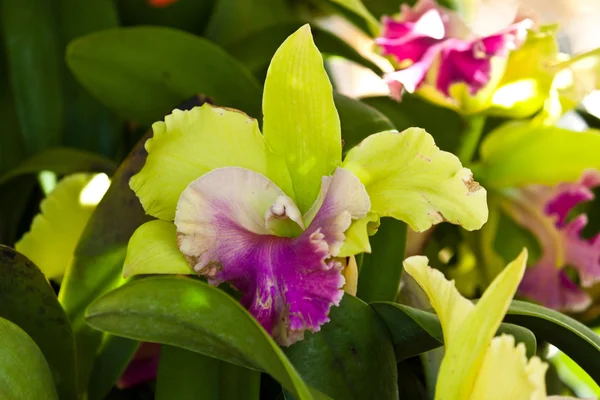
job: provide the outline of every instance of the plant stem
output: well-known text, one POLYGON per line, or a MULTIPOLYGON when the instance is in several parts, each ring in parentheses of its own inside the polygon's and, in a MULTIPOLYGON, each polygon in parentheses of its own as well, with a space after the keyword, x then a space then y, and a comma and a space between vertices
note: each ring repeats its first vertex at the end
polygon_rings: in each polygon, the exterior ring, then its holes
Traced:
POLYGON ((465 126, 457 152, 457 156, 465 166, 470 165, 476 152, 484 128, 486 117, 481 114, 475 114, 477 115, 464 116, 465 126))

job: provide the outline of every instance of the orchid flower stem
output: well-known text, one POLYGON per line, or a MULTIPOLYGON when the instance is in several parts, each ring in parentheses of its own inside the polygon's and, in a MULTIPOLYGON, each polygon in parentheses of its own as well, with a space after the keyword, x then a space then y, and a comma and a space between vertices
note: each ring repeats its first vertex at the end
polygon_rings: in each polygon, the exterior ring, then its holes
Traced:
POLYGON ((382 220, 377 235, 371 238, 371 242, 372 250, 371 254, 365 254, 362 267, 360 271, 358 283, 358 297, 369 303, 375 301, 395 301, 398 294, 401 276, 403 271, 402 262, 405 256, 407 225, 403 222, 387 218, 382 220))
POLYGON ((471 164, 476 152, 482 134, 486 119, 485 115, 477 114, 476 115, 464 116, 465 126, 457 152, 457 155, 463 165, 468 167, 471 164))

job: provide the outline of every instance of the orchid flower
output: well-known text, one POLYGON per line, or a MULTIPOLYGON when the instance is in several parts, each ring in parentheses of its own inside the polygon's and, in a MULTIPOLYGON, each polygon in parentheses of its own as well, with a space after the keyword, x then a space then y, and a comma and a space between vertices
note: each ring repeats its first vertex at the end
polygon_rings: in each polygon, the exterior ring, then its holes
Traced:
POLYGON ((577 182, 565 182, 552 187, 539 185, 531 185, 524 188, 511 190, 507 194, 511 200, 503 205, 516 221, 535 235, 541 246, 542 253, 538 261, 527 270, 519 288, 519 294, 550 308, 559 310, 576 312, 585 310, 591 303, 591 299, 584 289, 600 282, 600 234, 589 240, 581 236, 582 229, 587 225, 587 214, 581 213, 570 218, 574 208, 581 203, 593 200, 594 195, 591 189, 600 185, 600 172, 593 170, 586 170, 577 182), (580 284, 575 283, 566 273, 565 267, 571 267, 577 272, 580 284))
POLYGON ((527 361, 524 343, 515 344, 514 336, 504 334, 494 338, 526 268, 527 251, 525 250, 501 272, 487 289, 476 305, 460 295, 453 281, 447 281, 441 272, 428 266, 428 258, 421 256, 409 257, 404 263, 405 271, 412 276, 426 293, 441 322, 445 347, 445 353, 439 370, 435 393, 435 400, 473 400, 518 399, 537 400, 546 399, 545 374, 548 365, 535 356, 527 361))
POLYGON ((40 204, 41 213, 35 216, 30 229, 15 245, 16 250, 23 254, 37 265, 48 280, 61 281, 66 270, 72 262, 77 244, 89 219, 110 185, 110 180, 106 174, 93 174, 79 173, 64 177, 40 204))
POLYGON ((434 0, 421 0, 412 8, 404 4, 398 17, 383 17, 381 34, 375 41, 380 47, 384 55, 390 56, 398 70, 385 75, 392 97, 400 100, 403 91, 416 92, 437 103, 455 108, 467 113, 477 113, 488 106, 492 95, 502 77, 509 53, 521 46, 527 35, 527 29, 533 26, 532 19, 517 15, 514 22, 493 32, 479 35, 472 31, 457 13, 436 4, 434 0))
POLYGON ((158 218, 141 226, 131 238, 124 267, 124 275, 155 273, 162 274, 200 274, 213 286, 226 282, 242 293, 241 303, 280 344, 288 345, 302 338, 306 330, 316 332, 327 321, 330 308, 339 303, 343 295, 345 258, 369 250, 368 230, 380 217, 389 216, 403 220, 420 232, 441 221, 457 223, 470 230, 480 228, 487 218, 486 194, 454 155, 439 150, 430 135, 420 129, 382 132, 371 136, 349 151, 343 163, 340 123, 321 56, 313 41, 308 24, 290 36, 277 51, 268 70, 263 97, 263 135, 259 130, 257 121, 239 111, 206 104, 186 112, 177 110, 153 126, 154 136, 146 142, 148 157, 142 170, 129 182, 147 213, 158 218))

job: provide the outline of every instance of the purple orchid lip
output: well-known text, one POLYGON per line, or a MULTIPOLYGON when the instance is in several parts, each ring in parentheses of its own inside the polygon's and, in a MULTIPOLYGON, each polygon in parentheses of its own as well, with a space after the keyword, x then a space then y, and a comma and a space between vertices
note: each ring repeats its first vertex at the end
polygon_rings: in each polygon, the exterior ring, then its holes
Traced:
POLYGON ((198 274, 206 276, 212 285, 228 282, 243 294, 241 302, 269 333, 282 345, 289 345, 303 338, 305 330, 317 332, 323 324, 329 321, 329 309, 341 301, 345 280, 342 274, 343 265, 335 258, 344 242, 344 234, 353 220, 364 217, 370 209, 370 202, 365 188, 351 172, 338 168, 332 176, 323 178, 320 195, 303 217, 293 202, 272 182, 261 174, 243 168, 226 167, 211 171, 190 184, 182 194, 177 207, 175 221, 180 249, 198 274))
POLYGON ((522 222, 534 232, 542 245, 542 256, 536 264, 527 269, 519 290, 520 294, 545 306, 559 310, 577 312, 585 310, 591 303, 591 299, 584 289, 600 282, 600 234, 590 239, 582 238, 582 231, 588 221, 587 215, 580 214, 569 220, 569 216, 577 205, 594 199, 594 194, 591 189, 600 185, 600 171, 590 170, 584 173, 578 182, 560 184, 552 188, 544 187, 533 188, 543 213, 551 222, 552 233, 530 218, 522 218, 522 222), (580 286, 569 278, 563 269, 567 266, 573 268, 579 276, 580 286), (558 238, 558 243, 554 244, 547 238, 551 234, 558 238), (563 255, 559 257, 558 245, 563 255))
POLYGON ((492 58, 506 58, 510 51, 518 48, 524 41, 527 29, 532 27, 533 22, 529 19, 517 21, 496 33, 485 37, 476 37, 465 25, 455 13, 440 6, 430 0, 422 0, 412 9, 403 5, 401 14, 398 19, 383 17, 382 22, 383 26, 382 33, 375 41, 381 48, 384 55, 391 56, 401 68, 396 71, 386 74, 385 78, 389 85, 392 96, 399 99, 403 90, 412 93, 427 82, 444 95, 450 98, 450 87, 457 83, 464 83, 473 96, 490 82, 492 73, 492 58), (429 78, 433 70, 437 71, 434 78, 429 78))

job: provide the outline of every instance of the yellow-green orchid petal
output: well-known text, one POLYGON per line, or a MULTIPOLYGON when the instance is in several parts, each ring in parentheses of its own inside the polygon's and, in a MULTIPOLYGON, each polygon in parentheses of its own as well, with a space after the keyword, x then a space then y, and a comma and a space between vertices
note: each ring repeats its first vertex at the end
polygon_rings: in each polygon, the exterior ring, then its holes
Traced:
POLYGON ((130 239, 128 246, 127 253, 123 269, 123 276, 126 277, 139 274, 194 274, 193 270, 179 249, 177 243, 176 227, 174 223, 160 220, 154 220, 141 225, 134 233, 130 239))
POLYGON ((457 157, 450 153, 442 151, 436 146, 432 137, 424 129, 410 128, 402 132, 388 131, 372 135, 350 151, 344 160, 343 167, 350 170, 361 179, 370 197, 372 206, 371 211, 383 216, 390 216, 407 222, 414 231, 423 231, 438 223, 446 221, 463 226, 467 230, 479 229, 487 219, 486 191, 474 181, 470 169, 463 168, 457 157))
POLYGON ((595 50, 582 54, 562 63, 557 66, 560 70, 557 75, 554 82, 554 87, 558 92, 559 98, 562 106, 563 112, 574 108, 591 92, 600 88, 600 49, 595 50))
POLYGON ((67 267, 71 264, 77 244, 86 225, 94 210, 108 188, 111 180, 104 174, 82 174, 69 175, 61 180, 50 194, 40 204, 41 213, 34 218, 29 232, 24 235, 16 244, 15 249, 23 254, 36 264, 48 279, 60 281, 67 267))
MULTIPOLYGON (((482 367, 487 361, 490 344, 507 310, 526 268, 527 251, 525 250, 501 272, 488 288, 476 306, 461 296, 454 286, 454 282, 446 280, 441 272, 427 266, 427 259, 423 257, 411 257, 404 262, 406 272, 410 274, 424 290, 428 296, 441 321, 446 349, 444 358, 440 367, 436 389, 436 399, 458 400, 467 399, 475 399, 473 395, 479 379, 482 367)), ((485 388, 490 391, 499 389, 495 386, 485 388)), ((487 375, 481 375, 485 381, 487 375)))
MULTIPOLYGON (((284 156, 292 179, 297 204, 302 214, 309 209, 317 197, 321 184, 321 177, 330 175, 341 162, 341 131, 339 118, 334 104, 331 84, 324 69, 322 57, 313 40, 309 26, 305 25, 293 34, 279 47, 272 60, 266 77, 263 100, 264 123, 263 128, 265 140, 274 151, 284 156)), ((284 191, 285 186, 274 180, 284 191)))
POLYGON ((492 106, 490 113, 498 115, 505 115, 520 118, 527 117, 540 110, 549 93, 557 69, 550 67, 558 61, 558 44, 555 37, 557 29, 555 25, 541 27, 538 31, 529 30, 526 42, 517 50, 510 53, 504 75, 492 98, 492 106))
POLYGON ((525 345, 521 343, 515 346, 514 336, 502 335, 493 339, 486 353, 482 364, 479 370, 477 379, 469 400, 500 400, 513 399, 546 400, 545 374, 548 366, 537 357, 533 357, 527 361, 525 345))
POLYGON ((424 256, 414 256, 406 259, 403 264, 406 272, 413 277, 425 292, 439 317, 443 332, 445 344, 453 342, 455 337, 459 334, 459 330, 467 316, 472 312, 475 307, 472 303, 461 295, 456 288, 454 281, 448 281, 440 271, 428 266, 428 258, 424 256))
POLYGON ((148 154, 145 165, 140 172, 132 177, 130 184, 148 214, 164 220, 173 220, 178 199, 187 185, 204 174, 216 168, 228 166, 239 166, 258 172, 268 177, 293 198, 293 191, 289 175, 283 159, 269 150, 259 130, 256 120, 239 111, 216 107, 206 104, 188 111, 177 110, 165 117, 165 121, 153 124, 154 136, 145 143, 148 154))
POLYGON ((371 246, 369 240, 369 236, 372 236, 376 231, 379 225, 379 216, 374 213, 368 213, 365 217, 353 222, 345 233, 346 239, 337 257, 345 257, 355 255, 361 253, 371 253, 371 246))

